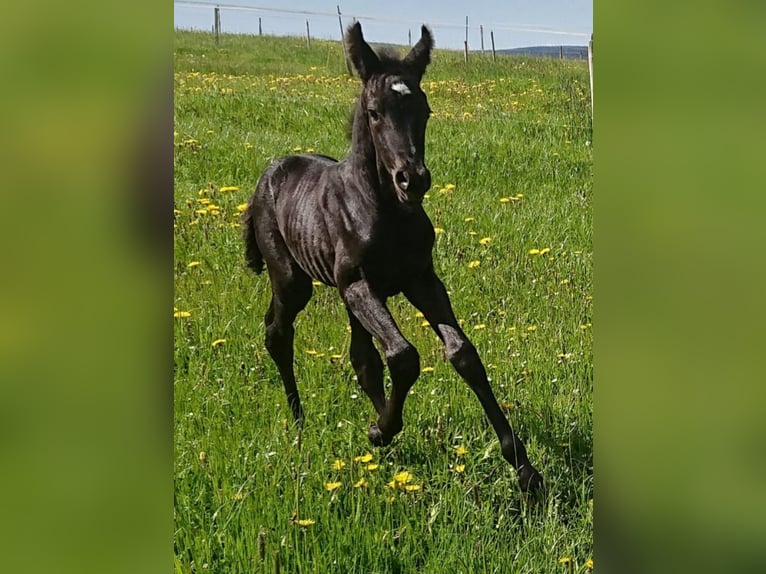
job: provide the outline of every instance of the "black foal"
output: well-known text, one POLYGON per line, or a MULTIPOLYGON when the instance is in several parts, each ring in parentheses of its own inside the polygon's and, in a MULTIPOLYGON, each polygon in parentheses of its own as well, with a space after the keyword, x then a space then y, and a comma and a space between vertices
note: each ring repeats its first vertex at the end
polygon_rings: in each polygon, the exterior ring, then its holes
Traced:
POLYGON ((386 53, 377 55, 363 38, 359 22, 346 31, 345 40, 350 58, 364 85, 354 112, 351 152, 342 162, 320 155, 293 155, 276 160, 264 172, 242 218, 247 264, 258 274, 265 264, 271 281, 272 299, 265 317, 265 344, 280 373, 294 418, 299 421, 303 415, 293 369, 293 321, 312 296, 312 278, 337 288, 346 306, 351 326, 350 358, 359 382, 378 412, 378 421, 370 425, 368 436, 374 445, 387 445, 402 428, 402 411, 407 394, 421 372, 418 352, 399 330, 385 304, 388 297, 401 293, 420 310, 445 346, 450 362, 478 397, 500 441, 504 458, 516 469, 522 491, 540 489, 543 479, 528 459, 524 445, 515 434, 497 403, 478 353, 458 324, 443 284, 435 274, 432 259, 434 229, 421 204, 432 180, 424 161, 426 124, 431 112, 420 82, 430 60, 433 43, 431 32, 423 25, 421 38, 403 60, 386 53), (381 344, 392 381, 391 395, 386 400, 383 382, 383 363, 372 338, 381 344))

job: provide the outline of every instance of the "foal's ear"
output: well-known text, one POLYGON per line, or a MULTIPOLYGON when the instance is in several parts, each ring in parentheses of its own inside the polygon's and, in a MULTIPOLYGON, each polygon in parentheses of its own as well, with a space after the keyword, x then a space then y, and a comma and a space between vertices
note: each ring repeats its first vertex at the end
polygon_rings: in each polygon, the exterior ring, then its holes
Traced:
POLYGON ((381 64, 378 57, 363 37, 360 23, 356 22, 346 30, 345 41, 349 56, 362 81, 366 82, 370 77, 381 69, 381 64))
POLYGON ((430 57, 434 44, 432 33, 424 24, 421 28, 421 38, 411 50, 408 55, 404 58, 404 62, 412 68, 414 72, 418 75, 418 79, 422 78, 426 68, 430 62, 430 57))

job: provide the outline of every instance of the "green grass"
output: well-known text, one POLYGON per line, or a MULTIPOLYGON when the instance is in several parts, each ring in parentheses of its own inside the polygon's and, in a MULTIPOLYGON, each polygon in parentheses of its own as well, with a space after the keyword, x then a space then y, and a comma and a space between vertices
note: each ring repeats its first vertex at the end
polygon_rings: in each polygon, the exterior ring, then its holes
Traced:
POLYGON ((389 448, 373 449, 365 434, 375 411, 354 380, 347 352, 350 339, 345 312, 335 290, 321 286, 296 322, 296 372, 307 420, 300 436, 292 424, 278 373, 263 347, 263 316, 270 297, 267 275, 256 276, 244 267, 238 214, 268 162, 301 147, 341 158, 347 153, 346 124, 359 83, 346 74, 339 43, 314 41, 310 51, 300 39, 224 35, 218 48, 209 33, 175 32, 175 310, 190 314, 175 320, 175 571, 180 572, 274 572, 277 558, 281 572, 569 572, 558 559, 571 556, 574 571, 583 573, 592 554, 592 242, 591 227, 592 155, 587 63, 511 58, 474 58, 466 68, 458 52, 437 51, 422 84, 436 113, 427 130, 427 162, 435 182, 424 205, 439 233, 434 253, 436 268, 451 294, 454 309, 481 354, 496 394, 547 482, 548 498, 533 507, 521 498, 512 468, 503 461, 497 440, 473 394, 444 359, 437 339, 401 296, 388 302, 404 333, 420 351, 423 373, 405 405, 405 428, 389 448), (410 471, 419 490, 392 489, 386 485, 401 471, 410 471), (377 470, 352 459, 369 451, 377 470), (293 519, 313 519, 311 526, 301 527, 293 519), (327 482, 342 483, 330 493, 327 482), (364 476, 367 487, 353 487, 364 476))

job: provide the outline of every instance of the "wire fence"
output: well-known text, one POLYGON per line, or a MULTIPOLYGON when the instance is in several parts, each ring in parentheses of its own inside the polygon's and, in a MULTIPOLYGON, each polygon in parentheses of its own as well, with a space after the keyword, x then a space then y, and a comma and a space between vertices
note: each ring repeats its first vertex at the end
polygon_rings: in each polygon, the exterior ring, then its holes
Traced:
MULTIPOLYGON (((421 21, 406 17, 373 15, 351 12, 342 12, 339 4, 335 12, 251 6, 190 0, 176 0, 173 5, 184 9, 181 26, 177 9, 177 26, 233 33, 285 36, 303 36, 310 44, 311 38, 340 40, 346 26, 356 19, 365 25, 366 36, 387 38, 387 43, 406 45, 418 40, 421 21), (394 32, 392 24, 398 24, 394 32)), ((496 45, 537 46, 535 52, 520 52, 532 55, 576 59, 587 59, 587 44, 592 34, 574 30, 561 30, 545 26, 494 22, 490 26, 471 22, 467 16, 463 23, 429 19, 428 26, 437 32, 444 45, 459 46, 467 55, 472 52, 494 52, 496 45)), ((509 50, 498 50, 502 53, 509 50)))
MULTIPOLYGON (((414 28, 416 42, 419 36, 420 21, 396 16, 377 16, 354 13, 344 13, 338 4, 335 13, 323 11, 249 6, 188 0, 174 0, 174 6, 191 9, 194 13, 183 20, 185 26, 176 26, 200 29, 211 29, 218 41, 223 29, 221 12, 230 12, 226 19, 226 32, 246 34, 305 37, 309 48, 312 37, 317 38, 342 41, 345 26, 357 20, 363 22, 366 36, 391 38, 388 43, 412 46, 414 28), (391 37, 391 24, 408 25, 407 43, 391 37)), ((592 119, 594 106, 593 93, 593 35, 581 32, 560 30, 539 26, 493 23, 489 30, 486 52, 491 54, 494 62, 497 52, 541 57, 588 60, 592 119), (536 38, 547 37, 579 43, 576 45, 558 43, 506 50, 496 50, 496 30, 499 34, 532 35, 536 38)), ((465 62, 469 62, 469 53, 485 52, 485 28, 483 24, 472 25, 466 15, 464 24, 436 20, 427 22, 431 29, 453 34, 458 33, 461 37, 465 62)), ((349 74, 351 69, 346 59, 349 74)))

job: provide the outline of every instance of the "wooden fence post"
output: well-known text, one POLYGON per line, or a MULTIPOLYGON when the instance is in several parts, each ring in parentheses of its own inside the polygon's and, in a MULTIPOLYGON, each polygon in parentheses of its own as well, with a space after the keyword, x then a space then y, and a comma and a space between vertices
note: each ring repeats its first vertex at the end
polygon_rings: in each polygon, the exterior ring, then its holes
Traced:
POLYGON ((588 43, 588 57, 589 67, 590 87, 591 97, 592 119, 593 121, 594 109, 594 91, 593 68, 593 34, 591 34, 591 37, 588 43))
POLYGON ((468 48, 469 26, 469 19, 467 15, 466 17, 465 31, 464 52, 464 58, 466 65, 468 62, 468 48))
POLYGON ((494 34, 492 30, 491 30, 490 34, 492 50, 492 57, 494 63, 496 60, 496 54, 495 47, 494 34))
POLYGON ((483 29, 483 25, 480 25, 480 37, 481 53, 484 54, 484 42, 483 29))
POLYGON ((310 49, 311 47, 310 31, 309 26, 309 21, 307 18, 306 23, 307 43, 307 48, 310 49))
POLYGON ((262 18, 260 17, 258 18, 259 28, 259 36, 262 36, 262 18))
POLYGON ((344 39, 344 32, 342 22, 342 16, 341 11, 339 5, 336 5, 338 16, 339 25, 340 31, 340 37, 341 45, 343 53, 344 61, 349 75, 353 76, 352 70, 350 64, 346 50, 344 39))
POLYGON ((217 46, 219 44, 220 26, 220 11, 218 5, 214 9, 214 20, 215 42, 217 46))

